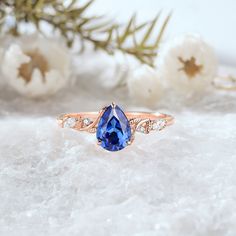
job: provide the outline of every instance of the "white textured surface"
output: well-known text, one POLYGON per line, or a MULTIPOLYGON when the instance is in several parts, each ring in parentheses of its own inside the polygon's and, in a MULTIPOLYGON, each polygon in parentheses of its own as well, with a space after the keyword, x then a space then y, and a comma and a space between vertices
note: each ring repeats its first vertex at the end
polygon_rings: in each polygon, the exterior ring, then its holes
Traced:
MULTIPOLYGON (((124 99, 127 95, 126 91, 111 93, 100 86, 100 66, 92 64, 86 79, 89 85, 94 84, 90 89, 82 81, 72 88, 58 94, 49 100, 41 101, 31 101, 20 97, 0 83, 0 236, 6 236, 68 236, 204 236, 236 236, 236 93, 213 92, 200 99, 190 100, 184 103, 175 97, 166 95, 154 110, 170 112, 176 117, 176 124, 160 133, 146 135, 138 134, 132 146, 119 153, 108 153, 95 145, 95 136, 68 130, 60 130, 55 123, 55 118, 59 113, 87 110, 97 110, 114 100, 125 108, 135 109, 134 105, 124 99)), ((174 10, 174 14, 166 35, 170 37, 183 31, 200 33, 215 46, 221 57, 221 62, 233 64, 235 41, 233 28, 235 24, 235 0, 219 1, 184 1, 160 0, 136 1, 134 6, 132 2, 122 1, 98 0, 96 11, 110 12, 111 16, 116 15, 119 20, 126 19, 135 10, 139 11, 141 20, 154 16, 159 9, 174 10)), ((105 81, 113 76, 106 75, 101 77, 105 81)))
MULTIPOLYGON (((176 116, 176 124, 160 133, 146 135, 138 134, 132 146, 127 148, 121 152, 109 153, 96 146, 94 135, 59 129, 54 119, 57 114, 74 111, 89 110, 97 110, 107 103, 115 101, 127 109, 135 106, 124 100, 124 91, 111 93, 107 90, 88 88, 82 81, 72 88, 71 92, 65 91, 46 101, 32 101, 19 97, 3 85, 0 86, 0 229, 0 235, 35 236, 46 235, 121 236, 154 236, 158 235, 169 236, 207 236, 236 235, 236 128, 236 93, 213 92, 200 100, 189 100, 185 105, 167 98, 155 108, 164 111, 169 111, 176 116)), ((100 78, 91 79, 86 81, 94 82, 100 78)))

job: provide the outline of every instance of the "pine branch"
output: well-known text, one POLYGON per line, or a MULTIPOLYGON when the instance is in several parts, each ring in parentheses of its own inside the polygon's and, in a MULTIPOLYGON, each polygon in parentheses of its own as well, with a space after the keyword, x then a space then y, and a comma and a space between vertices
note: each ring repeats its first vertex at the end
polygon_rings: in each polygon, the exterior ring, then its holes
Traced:
POLYGON ((72 46, 75 40, 76 40, 80 37, 83 50, 86 40, 94 45, 94 49, 100 49, 105 51, 110 54, 114 54, 118 50, 134 57, 143 63, 153 66, 155 58, 157 55, 158 47, 171 15, 167 16, 162 24, 154 42, 149 42, 153 39, 156 26, 160 21, 161 11, 153 20, 139 24, 136 23, 136 15, 134 14, 130 19, 126 25, 122 25, 106 20, 104 16, 87 16, 87 10, 91 7, 95 0, 88 0, 83 6, 76 0, 71 0, 66 6, 65 1, 59 0, 2 0, 0 3, 0 32, 5 22, 6 15, 10 13, 15 19, 15 24, 14 29, 9 30, 10 33, 19 34, 18 29, 18 25, 23 22, 26 23, 33 23, 41 33, 44 29, 40 27, 42 22, 46 22, 49 24, 64 37, 69 47, 72 46), (144 34, 141 40, 137 40, 137 35, 141 30, 144 34), (132 45, 127 45, 132 41, 132 45))

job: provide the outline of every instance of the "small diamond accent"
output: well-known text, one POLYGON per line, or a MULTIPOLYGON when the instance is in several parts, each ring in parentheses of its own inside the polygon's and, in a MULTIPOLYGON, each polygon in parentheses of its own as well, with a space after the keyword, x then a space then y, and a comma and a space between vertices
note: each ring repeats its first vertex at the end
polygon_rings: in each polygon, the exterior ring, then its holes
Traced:
POLYGON ((138 126, 137 129, 137 131, 142 132, 140 133, 145 133, 145 127, 143 126, 138 126))
POLYGON ((152 129, 155 130, 160 131, 165 128, 166 124, 167 123, 165 119, 159 119, 161 120, 154 121, 153 126, 152 124, 152 129))
POLYGON ((89 118, 85 118, 83 121, 83 124, 86 126, 90 125, 92 122, 89 118))
POLYGON ((73 117, 70 117, 66 119, 64 123, 64 128, 74 128, 76 124, 77 120, 77 119, 73 117))

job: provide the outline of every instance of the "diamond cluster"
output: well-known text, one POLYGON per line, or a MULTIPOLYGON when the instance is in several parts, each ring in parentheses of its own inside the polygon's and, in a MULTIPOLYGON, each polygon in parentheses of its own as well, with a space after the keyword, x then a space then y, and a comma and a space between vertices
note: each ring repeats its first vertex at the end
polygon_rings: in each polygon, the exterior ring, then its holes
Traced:
POLYGON ((160 131, 166 127, 167 121, 164 119, 160 119, 158 120, 150 120, 141 124, 142 125, 137 125, 136 131, 143 133, 149 133, 151 131, 160 131))
POLYGON ((74 128, 77 122, 77 119, 73 117, 69 117, 64 121, 63 126, 65 128, 74 128))
POLYGON ((63 127, 66 128, 76 128, 78 125, 78 128, 83 128, 89 126, 92 122, 89 118, 85 118, 80 120, 78 120, 78 118, 73 117, 69 117, 65 119, 63 123, 63 127))
POLYGON ((166 127, 167 121, 165 119, 161 119, 159 120, 155 120, 152 125, 151 128, 153 130, 160 131, 166 127))

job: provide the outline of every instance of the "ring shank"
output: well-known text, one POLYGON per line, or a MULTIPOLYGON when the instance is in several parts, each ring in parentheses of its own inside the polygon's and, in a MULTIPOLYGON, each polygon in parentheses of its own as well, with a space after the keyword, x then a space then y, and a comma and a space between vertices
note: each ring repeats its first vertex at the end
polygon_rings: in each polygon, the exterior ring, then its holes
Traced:
MULTIPOLYGON (((166 120, 166 125, 168 126, 173 124, 174 122, 174 117, 170 115, 161 113, 157 113, 139 112, 125 112, 125 114, 128 119, 128 120, 135 119, 140 119, 145 120, 149 119, 152 120, 157 120, 162 119, 166 120)), ((100 113, 98 112, 81 112, 79 113, 71 113, 63 115, 60 119, 61 120, 62 120, 73 117, 73 118, 82 119, 88 118, 92 120, 96 120, 100 117, 100 113)))
POLYGON ((168 125, 172 125, 174 122, 174 117, 170 115, 161 113, 156 113, 140 112, 126 112, 125 115, 126 115, 128 119, 138 118, 143 119, 148 119, 153 120, 164 119, 167 121, 167 125, 166 123, 167 127, 168 125))

